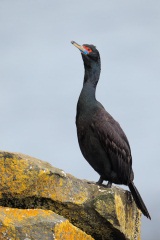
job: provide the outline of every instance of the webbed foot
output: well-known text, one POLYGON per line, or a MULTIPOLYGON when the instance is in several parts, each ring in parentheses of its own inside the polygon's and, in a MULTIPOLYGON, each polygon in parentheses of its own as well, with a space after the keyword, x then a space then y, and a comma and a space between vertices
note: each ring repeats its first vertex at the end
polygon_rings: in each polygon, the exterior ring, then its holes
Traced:
POLYGON ((111 188, 112 186, 112 182, 108 181, 107 186, 106 184, 106 188, 111 188))
POLYGON ((103 180, 103 178, 101 176, 98 181, 97 180, 96 184, 102 186, 103 180))

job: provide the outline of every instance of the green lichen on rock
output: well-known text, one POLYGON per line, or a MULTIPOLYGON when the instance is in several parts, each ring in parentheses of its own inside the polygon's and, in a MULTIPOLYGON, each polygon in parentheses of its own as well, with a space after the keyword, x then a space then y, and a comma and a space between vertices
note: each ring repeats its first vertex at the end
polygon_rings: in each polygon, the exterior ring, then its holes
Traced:
POLYGON ((65 172, 52 166, 48 163, 32 157, 21 154, 15 153, 0 152, 0 204, 1 206, 21 208, 39 208, 53 211, 69 220, 73 224, 97 240, 140 240, 140 223, 141 213, 137 208, 129 192, 116 187, 109 189, 92 184, 88 184, 86 180, 80 180, 65 172))

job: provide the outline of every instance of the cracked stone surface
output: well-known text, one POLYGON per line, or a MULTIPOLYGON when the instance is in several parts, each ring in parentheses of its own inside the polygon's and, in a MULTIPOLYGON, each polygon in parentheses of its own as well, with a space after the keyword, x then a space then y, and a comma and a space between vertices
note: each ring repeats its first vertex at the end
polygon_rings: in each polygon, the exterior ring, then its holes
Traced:
POLYGON ((62 170, 58 169, 43 161, 29 156, 18 153, 4 152, 0 151, 0 205, 4 207, 15 208, 15 211, 30 209, 43 209, 46 214, 50 210, 68 220, 70 224, 75 226, 84 232, 86 236, 91 235, 93 239, 100 240, 140 240, 140 231, 141 213, 137 208, 129 192, 117 187, 113 187, 109 189, 104 187, 100 187, 93 183, 89 184, 86 180, 80 180, 71 175, 66 173, 62 170))

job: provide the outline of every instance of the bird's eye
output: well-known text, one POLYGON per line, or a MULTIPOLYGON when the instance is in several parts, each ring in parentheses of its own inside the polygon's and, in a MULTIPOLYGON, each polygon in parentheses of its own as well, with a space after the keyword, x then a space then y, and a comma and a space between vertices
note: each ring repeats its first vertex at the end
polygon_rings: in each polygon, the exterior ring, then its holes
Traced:
POLYGON ((84 46, 83 46, 89 53, 92 52, 92 49, 88 47, 84 46))

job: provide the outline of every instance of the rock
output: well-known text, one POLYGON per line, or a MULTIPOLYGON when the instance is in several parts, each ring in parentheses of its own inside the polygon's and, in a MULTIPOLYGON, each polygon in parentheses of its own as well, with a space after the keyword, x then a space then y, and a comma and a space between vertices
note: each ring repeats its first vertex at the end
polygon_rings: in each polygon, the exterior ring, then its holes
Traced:
POLYGON ((67 220, 61 216, 58 215, 50 211, 38 209, 30 209, 26 210, 0 207, 0 223, 1 221, 0 230, 0 239, 7 240, 11 239, 22 240, 49 240, 53 239, 58 240, 69 240, 73 239, 80 240, 94 240, 93 238, 74 226, 67 220))
POLYGON ((116 187, 109 189, 92 184, 88 184, 87 181, 78 179, 70 175, 59 169, 53 167, 48 163, 22 154, 5 152, 0 152, 0 204, 2 206, 24 209, 28 208, 32 209, 38 208, 50 210, 66 218, 74 225, 93 237, 95 240, 140 240, 140 225, 141 213, 137 208, 129 192, 116 187))

